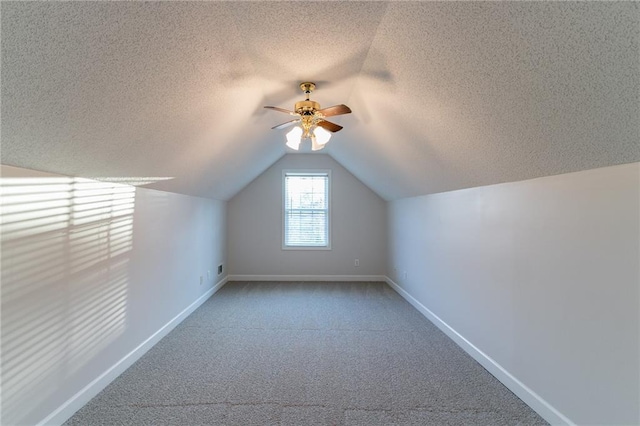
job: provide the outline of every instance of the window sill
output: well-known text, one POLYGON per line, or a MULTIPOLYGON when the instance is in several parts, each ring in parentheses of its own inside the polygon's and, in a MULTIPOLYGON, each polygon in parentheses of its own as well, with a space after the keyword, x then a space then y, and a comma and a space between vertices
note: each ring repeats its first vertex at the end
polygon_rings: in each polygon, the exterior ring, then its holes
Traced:
POLYGON ((330 246, 317 247, 319 246, 282 246, 282 250, 291 251, 291 250, 295 251, 299 250, 306 251, 324 250, 323 251, 331 250, 330 246))

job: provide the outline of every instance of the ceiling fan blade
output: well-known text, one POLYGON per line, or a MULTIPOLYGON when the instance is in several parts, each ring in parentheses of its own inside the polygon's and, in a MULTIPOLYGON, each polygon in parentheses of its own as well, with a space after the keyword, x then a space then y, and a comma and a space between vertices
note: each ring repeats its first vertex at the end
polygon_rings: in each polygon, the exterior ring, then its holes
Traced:
POLYGON ((273 106, 264 106, 264 108, 270 109, 281 112, 289 114, 294 116, 298 116, 299 114, 295 112, 281 108, 273 106))
POLYGON ((271 128, 272 129, 282 129, 290 126, 299 122, 300 122, 300 119, 296 119, 278 125, 271 128))
POLYGON ((331 122, 324 120, 319 122, 318 121, 317 125, 331 132, 335 132, 340 131, 343 127, 331 122))
POLYGON ((352 112, 350 108, 346 105, 340 104, 341 105, 337 105, 326 108, 323 109, 318 111, 320 113, 324 116, 326 117, 338 115, 347 114, 352 112))

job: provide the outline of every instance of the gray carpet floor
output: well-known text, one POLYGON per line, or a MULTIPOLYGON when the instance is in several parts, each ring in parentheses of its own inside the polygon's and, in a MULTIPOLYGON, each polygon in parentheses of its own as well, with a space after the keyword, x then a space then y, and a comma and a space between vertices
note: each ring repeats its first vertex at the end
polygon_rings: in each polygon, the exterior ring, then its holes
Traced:
POLYGON ((384 283, 320 283, 230 282, 69 420, 65 425, 388 425, 543 425, 547 423, 384 283))

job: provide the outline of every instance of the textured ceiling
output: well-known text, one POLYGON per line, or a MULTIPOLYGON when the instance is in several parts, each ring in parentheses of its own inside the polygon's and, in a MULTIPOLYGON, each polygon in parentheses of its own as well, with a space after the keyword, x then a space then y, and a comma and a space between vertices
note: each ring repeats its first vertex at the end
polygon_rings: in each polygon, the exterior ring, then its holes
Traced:
POLYGON ((5 164, 84 177, 143 178, 172 178, 149 185, 158 189, 220 199, 230 198, 285 153, 284 132, 268 130, 289 116, 261 109, 264 104, 289 108, 303 97, 297 86, 300 81, 317 81, 318 88, 311 98, 326 106, 345 102, 355 113, 334 119, 346 129, 336 134, 325 150, 386 200, 593 168, 640 160, 640 6, 633 2, 427 2, 423 3, 349 2, 5 2, 1 2, 1 161, 5 164))

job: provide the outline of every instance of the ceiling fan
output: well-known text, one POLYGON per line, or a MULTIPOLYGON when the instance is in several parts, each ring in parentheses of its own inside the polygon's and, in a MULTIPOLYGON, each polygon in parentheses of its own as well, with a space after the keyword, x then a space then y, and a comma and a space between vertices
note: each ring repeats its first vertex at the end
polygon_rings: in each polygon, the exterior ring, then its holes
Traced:
POLYGON ((320 108, 320 104, 309 99, 311 93, 316 87, 315 83, 309 82, 302 82, 300 87, 306 95, 306 100, 295 103, 293 111, 273 106, 265 106, 265 108, 286 113, 297 118, 273 127, 271 129, 281 129, 300 123, 286 134, 287 141, 286 145, 294 150, 298 150, 303 139, 310 138, 312 142, 312 151, 322 150, 334 132, 340 131, 343 127, 324 119, 327 117, 347 114, 352 112, 348 106, 341 104, 322 109, 320 108))

